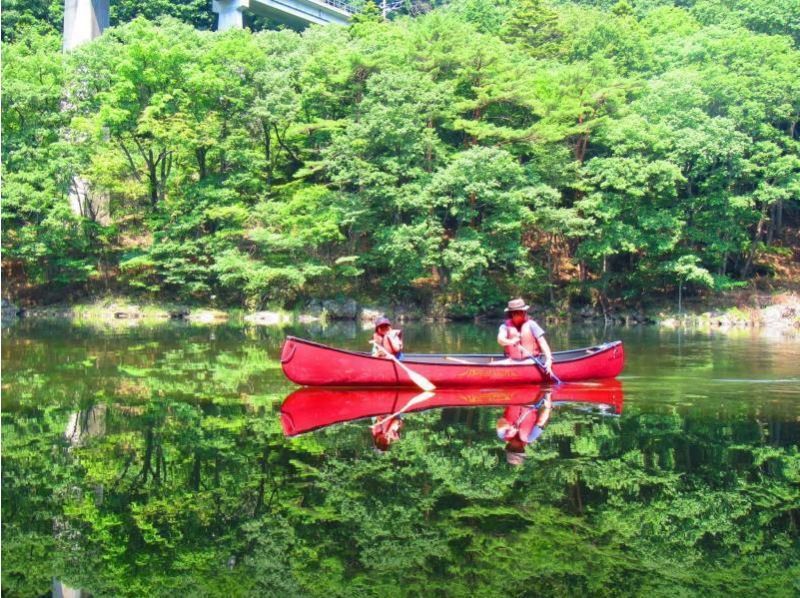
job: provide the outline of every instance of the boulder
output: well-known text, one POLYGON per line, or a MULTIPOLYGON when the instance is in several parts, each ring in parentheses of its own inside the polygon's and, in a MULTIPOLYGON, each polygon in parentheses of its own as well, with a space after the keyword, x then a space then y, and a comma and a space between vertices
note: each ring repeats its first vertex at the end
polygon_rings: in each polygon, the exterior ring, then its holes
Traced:
POLYGON ((19 314, 20 316, 21 310, 17 306, 11 303, 7 299, 2 299, 2 307, 1 318, 3 323, 9 323, 16 319, 19 314))
POLYGON ((399 322, 405 322, 415 320, 421 320, 426 316, 419 307, 412 304, 396 304, 390 312, 393 315, 388 315, 388 317, 393 318, 399 322))
POLYGON ((262 325, 279 325, 284 319, 282 314, 275 312, 261 311, 246 315, 243 319, 251 324, 262 325))
POLYGON ((364 307, 361 311, 360 318, 362 322, 371 324, 373 322, 380 316, 385 314, 387 312, 384 309, 375 307, 364 307))
POLYGON ((195 310, 190 313, 187 311, 186 315, 180 316, 191 322, 207 324, 227 321, 229 316, 226 312, 215 310, 195 310))
POLYGON ((313 316, 320 316, 323 310, 322 301, 317 299, 313 299, 308 303, 306 307, 305 312, 313 316))
POLYGON ((326 300, 322 301, 322 309, 326 312, 329 319, 336 320, 355 320, 358 315, 358 303, 353 299, 346 299, 344 300, 326 300))

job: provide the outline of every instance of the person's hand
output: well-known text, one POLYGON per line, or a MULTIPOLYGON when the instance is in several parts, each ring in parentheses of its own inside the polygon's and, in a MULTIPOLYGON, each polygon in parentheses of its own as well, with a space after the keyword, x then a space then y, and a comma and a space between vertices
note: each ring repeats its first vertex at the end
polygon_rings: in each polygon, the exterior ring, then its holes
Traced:
POLYGON ((376 356, 388 357, 388 354, 386 350, 380 345, 374 341, 369 341, 369 342, 373 347, 375 351, 376 356))
POLYGON ((552 363, 552 358, 549 358, 545 360, 544 365, 545 368, 548 373, 548 374, 552 375, 553 374, 552 367, 553 361, 552 363))

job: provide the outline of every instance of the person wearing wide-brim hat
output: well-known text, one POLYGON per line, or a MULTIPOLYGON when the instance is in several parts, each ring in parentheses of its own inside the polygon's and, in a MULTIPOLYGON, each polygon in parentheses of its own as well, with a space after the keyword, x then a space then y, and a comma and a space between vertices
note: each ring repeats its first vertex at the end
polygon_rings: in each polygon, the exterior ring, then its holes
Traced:
POLYGON ((503 362, 508 364, 521 363, 529 363, 530 355, 537 357, 544 356, 544 366, 548 373, 552 373, 552 352, 545 338, 545 331, 539 324, 527 315, 530 308, 522 298, 510 300, 504 310, 508 317, 499 328, 497 341, 503 348, 508 359, 503 362))
POLYGON ((375 320, 375 331, 372 338, 373 348, 373 356, 388 358, 390 354, 398 359, 402 359, 403 342, 402 337, 402 330, 392 328, 390 320, 383 315, 375 320))
POLYGON ((502 417, 497 421, 496 428, 498 438, 506 442, 505 449, 505 454, 508 464, 516 466, 524 464, 526 458, 525 447, 534 442, 540 437, 550 417, 552 405, 549 392, 545 392, 543 397, 534 405, 523 406, 511 405, 506 408, 502 417))

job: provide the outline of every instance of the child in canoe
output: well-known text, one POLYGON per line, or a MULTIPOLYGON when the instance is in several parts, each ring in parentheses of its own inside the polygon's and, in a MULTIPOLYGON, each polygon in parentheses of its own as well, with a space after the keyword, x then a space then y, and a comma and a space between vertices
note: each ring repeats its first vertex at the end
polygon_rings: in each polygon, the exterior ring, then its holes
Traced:
POLYGON ((375 331, 372 338, 373 349, 372 356, 390 359, 390 354, 398 359, 402 359, 403 342, 401 330, 392 328, 390 320, 385 317, 379 317, 375 323, 375 331))
POLYGON ((374 447, 379 451, 384 452, 388 451, 390 445, 400 439, 400 433, 403 427, 404 423, 400 416, 394 417, 389 415, 381 417, 374 418, 374 422, 370 429, 373 437, 374 447))

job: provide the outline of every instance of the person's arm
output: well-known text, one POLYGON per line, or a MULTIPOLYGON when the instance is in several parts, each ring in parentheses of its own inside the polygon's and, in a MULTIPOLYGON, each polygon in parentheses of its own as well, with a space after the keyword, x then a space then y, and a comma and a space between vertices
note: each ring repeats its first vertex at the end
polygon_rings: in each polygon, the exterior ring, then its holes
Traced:
POLYGON ((504 324, 500 326, 498 333, 497 342, 502 346, 512 346, 517 344, 520 340, 519 335, 515 329, 513 329, 513 333, 509 335, 507 326, 504 324))
POLYGON ((550 372, 552 371, 552 367, 553 359, 552 352, 546 339, 543 335, 537 339, 541 350, 545 358, 544 363, 545 368, 550 372))
POLYGON ((540 416, 538 417, 536 425, 543 429, 546 425, 549 419, 551 413, 552 407, 552 402, 549 397, 545 399, 540 416))
POLYGON ((392 330, 388 333, 387 333, 389 341, 393 351, 397 353, 401 352, 403 348, 403 343, 401 337, 401 330, 392 330))
POLYGON ((532 442, 538 440, 548 422, 551 413, 552 403, 551 399, 549 397, 544 400, 543 405, 537 418, 537 421, 530 434, 527 442, 532 442))
POLYGON ((552 363, 553 359, 552 352, 545 337, 545 332, 537 322, 533 320, 529 320, 530 329, 537 341, 544 357, 544 366, 547 371, 552 374, 552 363))
POLYGON ((390 356, 385 349, 373 339, 371 342, 373 348, 372 352, 372 356, 375 357, 387 358, 390 356))

